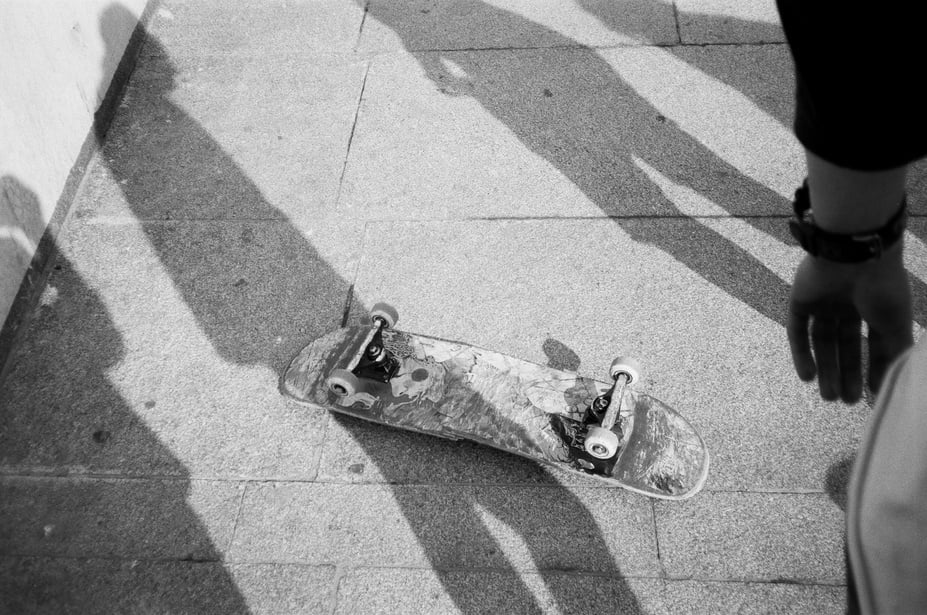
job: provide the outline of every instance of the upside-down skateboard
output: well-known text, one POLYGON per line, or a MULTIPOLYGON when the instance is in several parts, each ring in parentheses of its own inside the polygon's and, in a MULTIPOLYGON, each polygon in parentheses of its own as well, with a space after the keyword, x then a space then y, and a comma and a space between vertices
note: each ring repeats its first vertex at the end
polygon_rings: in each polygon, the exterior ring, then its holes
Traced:
POLYGON ((639 378, 639 368, 632 360, 616 359, 610 370, 611 384, 460 343, 396 330, 397 312, 383 303, 373 307, 371 324, 338 329, 311 342, 291 362, 281 379, 281 391, 298 401, 382 424, 456 440, 463 438, 565 469, 597 477, 624 488, 655 498, 686 499, 703 487, 708 473, 708 452, 700 435, 681 415, 653 397, 637 392, 630 385, 639 378))

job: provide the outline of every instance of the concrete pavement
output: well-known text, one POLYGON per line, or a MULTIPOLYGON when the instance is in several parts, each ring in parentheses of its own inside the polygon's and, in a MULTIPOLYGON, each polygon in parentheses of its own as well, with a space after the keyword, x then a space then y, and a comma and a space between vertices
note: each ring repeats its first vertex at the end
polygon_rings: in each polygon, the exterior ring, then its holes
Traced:
MULTIPOLYGON (((845 476, 870 409, 822 402, 792 375, 783 325, 790 274, 801 255, 786 230, 790 195, 803 176, 802 153, 791 134, 792 66, 771 2, 550 0, 267 1, 238 4, 167 0, 155 9, 144 48, 112 126, 90 166, 61 237, 53 269, 0 391, 0 613, 840 613, 843 608, 842 510, 845 476), (659 502, 558 473, 488 449, 400 433, 302 408, 279 395, 276 379, 298 348, 381 300, 398 307, 401 328, 470 343, 600 377, 616 354, 637 356, 645 367, 643 388, 677 408, 701 429, 711 449, 713 468, 705 492, 684 503, 659 502)), ((911 175, 910 257, 919 326, 927 314, 924 206, 927 181, 922 168, 911 175)))

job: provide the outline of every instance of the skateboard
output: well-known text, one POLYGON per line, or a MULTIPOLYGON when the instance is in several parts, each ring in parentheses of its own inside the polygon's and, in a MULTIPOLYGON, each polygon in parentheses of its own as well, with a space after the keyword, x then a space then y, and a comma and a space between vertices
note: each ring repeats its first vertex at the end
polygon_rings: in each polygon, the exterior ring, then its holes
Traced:
POLYGON ((470 440, 566 470, 596 477, 613 485, 654 498, 677 500, 692 497, 706 484, 710 456, 700 435, 688 421, 666 404, 631 387, 640 377, 640 368, 634 360, 617 358, 609 369, 610 382, 603 382, 466 344, 397 330, 398 313, 386 304, 374 305, 370 324, 340 328, 312 341, 292 360, 281 378, 281 392, 299 402, 377 423, 454 440, 470 440))

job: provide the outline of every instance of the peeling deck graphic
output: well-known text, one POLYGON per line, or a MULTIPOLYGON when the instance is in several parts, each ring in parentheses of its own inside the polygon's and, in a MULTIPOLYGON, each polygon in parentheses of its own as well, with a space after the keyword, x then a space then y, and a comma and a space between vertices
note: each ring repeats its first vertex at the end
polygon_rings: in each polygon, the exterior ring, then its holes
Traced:
MULTIPOLYGON (((345 366, 369 337, 371 327, 354 327, 337 330, 312 342, 295 357, 282 378, 282 392, 302 402, 387 425, 453 439, 466 439, 575 471, 583 471, 556 425, 582 421, 587 408, 596 396, 608 390, 609 385, 573 374, 464 344, 393 330, 383 331, 383 345, 399 362, 399 370, 388 383, 365 380, 362 390, 341 398, 328 390, 325 379, 333 369, 345 366)), ((649 496, 672 499, 688 498, 702 488, 707 476, 708 455, 701 437, 682 416, 655 399, 630 389, 624 396, 620 414, 624 430, 621 447, 609 472, 598 477, 649 496)))

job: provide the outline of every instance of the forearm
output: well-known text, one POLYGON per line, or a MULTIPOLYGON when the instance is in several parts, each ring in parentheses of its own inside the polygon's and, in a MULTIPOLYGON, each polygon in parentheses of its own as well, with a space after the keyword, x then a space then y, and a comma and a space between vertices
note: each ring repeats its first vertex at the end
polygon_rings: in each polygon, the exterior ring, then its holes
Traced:
POLYGON ((831 163, 806 150, 808 179, 811 207, 815 223, 819 227, 830 232, 848 234, 867 231, 879 228, 886 224, 898 210, 904 197, 906 172, 905 166, 879 171, 863 171, 844 168, 831 163))

